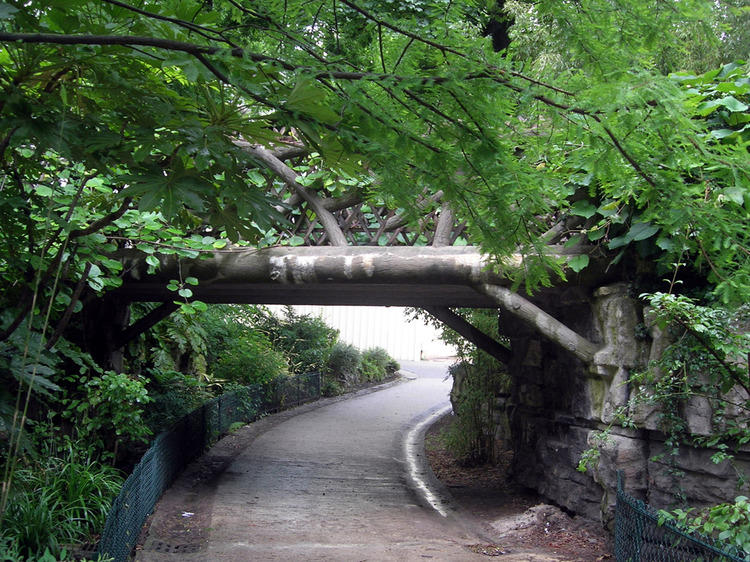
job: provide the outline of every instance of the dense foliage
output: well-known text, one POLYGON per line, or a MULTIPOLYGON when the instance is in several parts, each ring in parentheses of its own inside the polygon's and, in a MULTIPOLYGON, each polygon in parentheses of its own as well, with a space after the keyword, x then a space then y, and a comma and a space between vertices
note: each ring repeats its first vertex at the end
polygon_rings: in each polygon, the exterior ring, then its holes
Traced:
MULTIPOLYGON (((97 435, 103 449, 114 455, 122 439, 144 439, 149 429, 132 404, 145 403, 148 388, 160 409, 218 387, 240 372, 245 380, 265 376, 284 362, 266 343, 277 344, 290 371, 326 368, 334 335, 269 321, 234 347, 221 348, 239 329, 192 298, 197 279, 181 271, 168 285, 177 307, 203 321, 175 320, 127 346, 121 373, 100 358, 99 321, 116 321, 110 310, 125 272, 142 260, 152 272, 168 257, 191 258, 244 245, 300 244, 285 228, 292 197, 281 193, 288 181, 264 154, 297 154, 298 183, 313 192, 343 197, 354 191, 369 201, 385 202, 415 222, 427 211, 445 203, 467 227, 468 238, 492 256, 495 267, 529 291, 594 264, 621 268, 623 278, 659 284, 664 275, 700 287, 711 306, 750 300, 750 157, 750 80, 748 76, 747 5, 740 0, 703 1, 621 0, 480 2, 475 0, 339 1, 153 0, 4 0, 0 5, 0 433, 11 460, 32 444, 20 429, 51 404, 65 422, 97 435), (549 246, 561 243, 576 249, 572 257, 549 246), (125 394, 131 402, 109 403, 102 398, 125 394)), ((373 374, 377 353, 360 363, 373 374)), ((154 311, 133 311, 138 319, 154 311)))

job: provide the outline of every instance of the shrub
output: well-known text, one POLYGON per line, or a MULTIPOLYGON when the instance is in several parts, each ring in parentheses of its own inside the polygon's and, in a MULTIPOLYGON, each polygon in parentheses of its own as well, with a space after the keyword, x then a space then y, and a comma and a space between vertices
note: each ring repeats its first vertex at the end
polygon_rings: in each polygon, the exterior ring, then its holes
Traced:
POLYGON ((161 371, 154 369, 150 371, 152 381, 149 386, 149 394, 153 399, 144 412, 144 418, 151 431, 155 434, 167 429, 184 416, 208 400, 213 396, 208 387, 201 379, 175 371, 161 371))
POLYGON ((455 419, 446 433, 446 444, 449 451, 461 465, 474 465, 493 460, 495 441, 494 402, 495 392, 504 384, 506 377, 504 373, 465 362, 450 366, 449 371, 454 380, 451 398, 455 419))
POLYGON ((325 375, 322 380, 321 389, 321 395, 326 397, 337 396, 344 392, 344 385, 338 380, 331 375, 325 375))
POLYGON ((355 346, 342 342, 337 342, 332 349, 327 364, 327 372, 331 374, 336 379, 346 384, 355 384, 359 382, 359 370, 361 362, 361 353, 355 346))
POLYGON ((266 335, 256 330, 247 329, 242 339, 238 340, 233 347, 224 351, 214 366, 214 375, 222 379, 243 384, 264 384, 268 383, 280 375, 287 373, 288 367, 284 355, 273 348, 271 343, 266 335))
POLYGON ((145 386, 145 380, 140 377, 109 371, 101 375, 90 377, 81 377, 78 389, 61 400, 63 407, 62 416, 74 425, 81 440, 96 445, 101 451, 113 451, 116 458, 119 444, 123 441, 146 441, 152 433, 143 418, 144 406, 151 401, 145 386))
POLYGON ((363 379, 369 381, 381 381, 387 376, 393 374, 399 368, 399 364, 393 359, 389 355, 383 348, 373 348, 365 351, 362 355, 360 370, 363 379))
POLYGON ((282 319, 265 310, 259 309, 253 319, 253 325, 265 333, 273 344, 274 348, 282 352, 286 357, 293 373, 324 372, 332 348, 338 338, 338 331, 328 326, 322 319, 306 315, 297 314, 291 307, 287 307, 282 319))

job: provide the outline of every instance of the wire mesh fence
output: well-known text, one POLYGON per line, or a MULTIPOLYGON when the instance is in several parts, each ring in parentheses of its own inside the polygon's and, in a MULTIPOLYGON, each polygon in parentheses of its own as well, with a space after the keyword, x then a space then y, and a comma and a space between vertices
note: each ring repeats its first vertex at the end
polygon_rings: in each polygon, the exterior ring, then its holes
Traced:
POLYGON ((317 372, 279 379, 269 386, 253 385, 218 397, 204 404, 178 421, 171 429, 157 436, 125 482, 109 513, 97 550, 98 554, 119 562, 127 560, 138 539, 142 526, 163 493, 186 466, 200 455, 236 422, 250 422, 265 414, 298 405, 320 397, 320 376, 317 372))
POLYGON ((623 488, 623 474, 619 472, 618 477, 616 510, 615 515, 615 530, 614 553, 616 562, 735 562, 750 562, 750 554, 742 553, 732 546, 695 534, 688 534, 668 520, 660 524, 657 512, 647 504, 628 495, 623 488))

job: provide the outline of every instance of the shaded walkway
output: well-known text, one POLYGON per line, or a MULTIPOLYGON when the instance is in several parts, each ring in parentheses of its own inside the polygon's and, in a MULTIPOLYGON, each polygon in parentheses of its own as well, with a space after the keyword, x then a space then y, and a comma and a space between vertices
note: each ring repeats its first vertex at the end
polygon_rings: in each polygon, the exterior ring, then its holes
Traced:
MULTIPOLYGON (((199 473, 188 474, 158 505, 151 533, 138 560, 414 560, 478 560, 484 558, 469 551, 466 546, 482 540, 465 530, 456 517, 443 517, 422 502, 409 484, 402 445, 406 429, 415 425, 416 418, 446 403, 451 382, 444 380, 447 364, 438 364, 427 368, 406 366, 422 372, 415 380, 349 399, 335 401, 321 407, 311 406, 266 419, 241 431, 255 432, 246 448, 237 454, 216 479, 202 480, 199 473), (163 540, 174 540, 174 530, 184 526, 183 543, 193 542, 193 548, 175 548, 163 540), (171 518, 172 537, 159 538, 158 534, 169 527, 171 518)), ((226 456, 212 452, 219 463, 226 456)))

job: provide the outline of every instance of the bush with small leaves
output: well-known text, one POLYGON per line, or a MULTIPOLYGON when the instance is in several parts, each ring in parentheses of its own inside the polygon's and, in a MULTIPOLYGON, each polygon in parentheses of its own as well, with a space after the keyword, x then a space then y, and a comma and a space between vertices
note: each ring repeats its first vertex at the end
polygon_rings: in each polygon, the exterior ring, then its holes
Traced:
POLYGON ((359 383, 359 371, 362 357, 360 351, 353 345, 342 342, 337 342, 332 349, 327 364, 327 372, 331 374, 337 380, 349 385, 359 383))
POLYGON ((378 347, 369 349, 362 353, 360 372, 363 380, 370 381, 381 381, 390 375, 394 374, 400 366, 383 348, 378 347))
POLYGON ((226 350, 218 359, 214 366, 214 375, 218 378, 242 384, 267 384, 279 376, 287 374, 288 366, 283 354, 274 348, 266 335, 256 330, 248 329, 240 340, 236 341, 234 346, 226 350))

